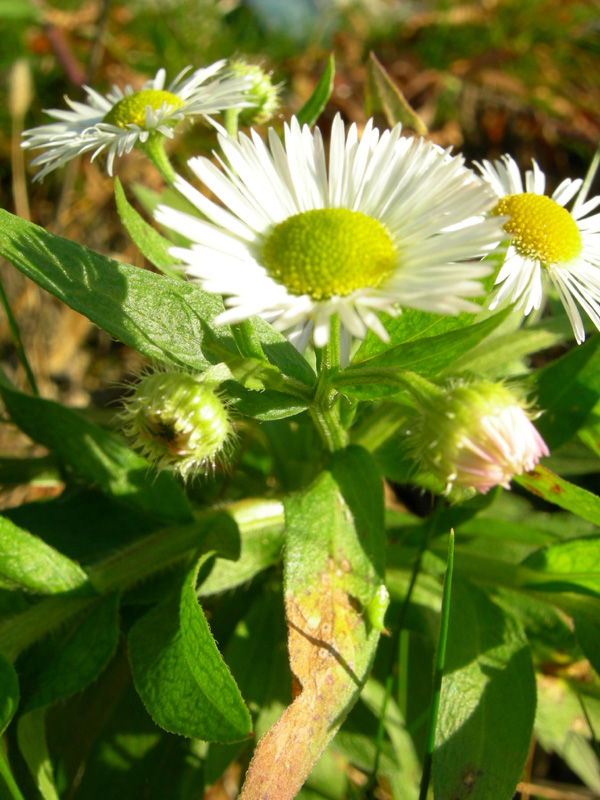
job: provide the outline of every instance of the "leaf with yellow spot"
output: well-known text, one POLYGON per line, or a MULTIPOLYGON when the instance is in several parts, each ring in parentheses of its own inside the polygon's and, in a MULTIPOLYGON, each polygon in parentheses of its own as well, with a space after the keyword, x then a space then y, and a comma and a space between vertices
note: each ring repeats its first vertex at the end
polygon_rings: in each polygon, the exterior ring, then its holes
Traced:
POLYGON ((369 619, 369 607, 383 581, 384 553, 383 493, 381 478, 370 455, 359 447, 350 447, 333 455, 329 471, 322 473, 309 488, 292 496, 286 501, 285 596, 290 664, 300 688, 299 694, 259 743, 249 769, 240 800, 287 800, 295 797, 316 762, 356 700, 367 677, 380 634, 369 619))

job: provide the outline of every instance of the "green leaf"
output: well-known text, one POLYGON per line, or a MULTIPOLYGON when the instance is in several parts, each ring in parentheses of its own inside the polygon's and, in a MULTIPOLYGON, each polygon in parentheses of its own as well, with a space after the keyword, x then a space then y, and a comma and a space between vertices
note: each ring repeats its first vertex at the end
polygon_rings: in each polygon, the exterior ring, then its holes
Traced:
POLYGON ((598 675, 600 676, 600 625, 584 616, 580 614, 576 614, 573 619, 574 623, 576 637, 581 648, 598 675))
POLYGON ((250 500, 238 502, 235 512, 235 521, 239 527, 241 552, 238 559, 234 561, 227 559, 217 558, 211 572, 198 588, 198 596, 204 597, 229 590, 246 583, 259 573, 281 560, 284 541, 284 529, 283 508, 280 501, 266 499, 258 501, 250 500))
POLYGON ((266 390, 262 392, 251 391, 236 383, 227 382, 222 386, 227 392, 228 397, 231 401, 231 405, 240 413, 261 421, 278 420, 297 415, 303 412, 307 408, 306 403, 296 397, 273 390, 266 390))
POLYGON ((323 111, 332 93, 335 70, 334 54, 331 54, 326 67, 313 92, 310 98, 300 110, 297 115, 298 122, 302 125, 306 124, 312 127, 315 123, 323 111))
POLYGON ((223 308, 221 298, 203 292, 190 283, 165 277, 130 265, 119 263, 71 241, 51 234, 39 227, 0 210, 0 252, 18 269, 47 291, 87 317, 114 337, 152 359, 176 365, 185 365, 202 370, 213 360, 204 352, 207 341, 215 340, 235 351, 228 326, 213 327, 210 322, 223 308))
POLYGON ((129 204, 119 178, 115 177, 114 187, 117 210, 125 228, 140 251, 152 264, 164 273, 173 277, 183 278, 182 272, 172 268, 177 261, 168 251, 172 244, 142 218, 140 214, 129 204))
POLYGON ((17 727, 17 734, 19 747, 37 787, 45 800, 59 800, 59 795, 56 787, 53 768, 47 746, 45 726, 45 711, 41 709, 28 713, 20 718, 17 727))
POLYGON ((584 424, 589 414, 597 402, 600 394, 600 336, 592 336, 583 345, 576 347, 564 356, 535 373, 534 378, 537 406, 546 411, 535 423, 551 451, 570 439, 584 424))
POLYGON ((455 579, 452 593, 450 623, 434 760, 435 800, 510 800, 513 796, 528 753, 535 712, 535 682, 527 641, 519 622, 490 601, 484 593, 467 583, 455 579))
POLYGON ((0 394, 13 421, 29 436, 52 451, 62 462, 107 493, 122 501, 163 518, 190 521, 191 511, 184 492, 172 476, 164 471, 157 475, 151 472, 148 462, 127 447, 115 436, 90 423, 77 413, 52 401, 20 393, 4 377, 0 376, 0 394))
POLYGON ((10 723, 16 711, 19 704, 19 685, 17 675, 11 663, 0 654, 0 736, 4 732, 10 723))
POLYGON ((251 719, 237 687, 217 648, 195 594, 196 566, 186 575, 180 597, 176 595, 169 596, 135 624, 129 635, 129 654, 135 686, 148 711, 156 723, 170 732, 208 741, 231 742, 245 738, 251 730, 251 719))
MULTIPOLYGON (((148 357, 164 363, 204 370, 211 364, 223 360, 218 354, 225 348, 237 353, 229 327, 213 325, 213 319, 224 310, 221 298, 203 291, 189 282, 170 278, 114 261, 71 241, 48 233, 43 229, 0 209, 0 252, 18 269, 47 291, 87 317, 110 334, 148 357), (211 349, 214 343, 217 353, 211 349)), ((263 320, 253 318, 253 322, 268 360, 287 374, 309 385, 314 384, 314 373, 308 364, 288 341, 263 320)))
POLYGON ((576 515, 596 525, 600 525, 600 498, 588 491, 566 481, 539 464, 533 471, 520 476, 514 475, 513 480, 535 495, 576 515))
POLYGON ((540 574, 529 586, 537 590, 580 593, 600 596, 600 537, 590 537, 583 539, 576 539, 560 543, 535 552, 523 561, 523 565, 540 574))
POLYGON ((511 310, 510 308, 472 325, 431 337, 421 338, 416 341, 393 345, 383 352, 361 361, 354 360, 353 364, 335 378, 334 384, 344 392, 360 399, 374 399, 398 393, 399 386, 391 381, 386 381, 384 370, 389 368, 410 370, 425 376, 434 376, 451 373, 452 364, 455 360, 487 337, 502 321, 511 310))
POLYGON ((369 118, 377 111, 383 111, 390 128, 399 123, 413 129, 420 135, 424 135, 428 133, 427 127, 416 112, 412 108, 400 90, 393 81, 372 51, 367 66, 367 80, 365 85, 366 101, 366 114, 369 118))
POLYGON ((85 587, 88 583, 87 575, 81 567, 37 537, 19 528, 7 519, 0 517, 0 575, 12 585, 40 594, 54 594, 72 592, 85 587))
POLYGON ((119 638, 118 610, 119 604, 119 595, 114 593, 101 601, 83 618, 70 628, 66 634, 49 642, 44 640, 39 646, 37 657, 25 661, 29 666, 29 673, 34 668, 34 689, 24 702, 24 711, 28 712, 38 708, 43 708, 82 690, 100 675, 115 653, 119 638))

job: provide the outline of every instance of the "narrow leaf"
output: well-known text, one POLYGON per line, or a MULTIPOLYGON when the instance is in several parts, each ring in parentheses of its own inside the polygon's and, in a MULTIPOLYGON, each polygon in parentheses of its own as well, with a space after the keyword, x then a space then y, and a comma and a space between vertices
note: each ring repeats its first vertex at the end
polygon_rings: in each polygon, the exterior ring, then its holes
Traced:
POLYGON ((555 505, 560 507, 596 525, 600 525, 600 498, 593 494, 559 477, 544 467, 538 465, 533 471, 522 475, 513 477, 514 481, 532 493, 555 505))
POLYGON ((333 90, 333 83, 335 71, 335 63, 333 54, 331 54, 326 67, 313 92, 310 98, 300 110, 297 115, 298 122, 302 125, 306 124, 312 127, 316 122, 323 111, 330 97, 333 90))
POLYGON ((29 436, 52 451, 62 462, 107 493, 122 501, 163 518, 187 521, 191 520, 191 511, 184 492, 172 476, 165 472, 155 475, 150 469, 148 462, 124 445, 117 437, 90 423, 75 411, 48 400, 23 394, 0 375, 0 394, 13 421, 29 436))
POLYGON ((577 613, 574 618, 575 633, 580 646, 584 653, 599 676, 600 676, 600 625, 584 616, 577 613))
POLYGON ((17 728, 17 734, 19 747, 37 787, 45 800, 59 800, 59 795, 56 787, 52 763, 50 758, 46 739, 45 722, 45 710, 37 710, 20 717, 17 728))
POLYGON ((405 98, 403 94, 393 81, 383 66, 371 51, 367 67, 366 96, 366 116, 372 116, 375 111, 383 111, 390 128, 399 123, 413 129, 419 134, 424 135, 428 133, 427 127, 405 98))
POLYGON ((533 668, 526 638, 518 621, 492 603, 483 592, 460 580, 455 580, 452 596, 445 676, 443 680, 436 748, 434 756, 434 783, 436 800, 510 800, 513 796, 528 753, 535 712, 535 686, 533 668))
POLYGON ((52 594, 70 592, 84 587, 89 582, 86 573, 79 565, 56 550, 37 537, 18 527, 8 519, 0 516, 0 576, 15 586, 40 594, 52 594))

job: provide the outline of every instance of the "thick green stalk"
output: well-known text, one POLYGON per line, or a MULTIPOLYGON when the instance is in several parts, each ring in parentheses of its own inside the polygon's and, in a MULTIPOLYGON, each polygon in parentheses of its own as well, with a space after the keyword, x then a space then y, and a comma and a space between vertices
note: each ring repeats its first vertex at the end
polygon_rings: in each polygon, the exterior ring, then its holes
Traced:
POLYGON ((330 338, 326 346, 316 350, 317 360, 318 380, 312 405, 309 409, 312 419, 325 445, 332 452, 344 448, 348 443, 348 436, 341 423, 337 392, 331 384, 331 378, 339 372, 340 366, 340 324, 338 316, 333 316, 331 322, 330 338))

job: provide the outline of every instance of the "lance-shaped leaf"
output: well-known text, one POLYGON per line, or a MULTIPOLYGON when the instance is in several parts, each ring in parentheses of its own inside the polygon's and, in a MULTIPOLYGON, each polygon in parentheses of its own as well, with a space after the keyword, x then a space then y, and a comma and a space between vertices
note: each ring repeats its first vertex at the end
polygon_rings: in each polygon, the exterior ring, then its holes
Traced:
POLYGON ((352 707, 366 679, 379 637, 369 618, 369 608, 382 582, 384 541, 382 482, 371 457, 360 448, 352 447, 333 455, 330 471, 321 474, 311 486, 286 500, 285 597, 291 668, 301 688, 300 693, 276 723, 260 741, 249 769, 241 798, 251 800, 268 797, 274 800, 286 800, 295 797, 310 771, 352 707))
POLYGON ((306 124, 310 126, 314 125, 327 104, 333 90, 333 86, 335 70, 334 56, 332 54, 329 59, 327 65, 310 98, 300 110, 296 116, 301 125, 306 124))
POLYGON ((369 61, 367 65, 366 100, 366 110, 367 116, 372 116, 375 111, 382 111, 385 115, 387 121, 390 126, 400 123, 415 130, 419 134, 424 135, 428 133, 426 125, 410 105, 398 86, 394 83, 387 71, 371 51, 369 61))
POLYGON ((600 525, 600 498, 584 489, 568 482, 539 464, 533 471, 512 477, 514 481, 536 495, 551 503, 560 507, 596 525, 600 525))
POLYGON ((189 571, 184 579, 181 594, 171 594, 134 625, 129 636, 129 652, 135 686, 148 711, 156 723, 168 731, 207 741, 226 742, 240 741, 250 733, 251 719, 238 688, 218 650, 195 594, 198 563, 189 571))
POLYGON ((110 495, 139 509, 163 518, 190 521, 191 511, 184 492, 172 476, 165 472, 155 475, 150 472, 148 462, 132 451, 115 436, 91 423, 76 412, 52 401, 19 392, 7 379, 0 375, 0 394, 12 419, 26 434, 52 451, 64 465, 68 466, 110 495))

